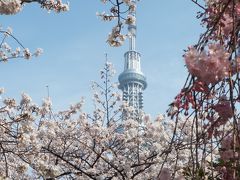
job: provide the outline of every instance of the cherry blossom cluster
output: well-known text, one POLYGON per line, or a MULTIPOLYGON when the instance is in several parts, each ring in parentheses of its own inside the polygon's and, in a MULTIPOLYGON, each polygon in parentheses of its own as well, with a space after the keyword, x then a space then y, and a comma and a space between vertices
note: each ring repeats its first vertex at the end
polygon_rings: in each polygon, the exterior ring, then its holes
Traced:
POLYGON ((126 36, 126 35, 121 34, 121 27, 119 26, 115 26, 112 30, 112 31, 113 32, 109 33, 107 42, 111 45, 110 46, 118 47, 119 46, 123 45, 124 40, 125 42, 126 36))
MULTIPOLYGON (((119 131, 119 125, 113 121, 107 126, 102 125, 101 121, 89 121, 87 113, 80 113, 78 118, 74 118, 74 114, 67 118, 57 119, 50 121, 45 119, 41 123, 39 137, 43 144, 48 144, 43 149, 42 153, 46 155, 41 155, 47 163, 39 165, 36 157, 34 161, 36 166, 39 166, 38 173, 45 178, 66 177, 70 176, 80 179, 89 179, 94 178, 99 179, 103 178, 128 179, 134 178, 137 179, 153 179, 159 176, 165 177, 164 170, 170 173, 175 172, 177 177, 182 177, 180 167, 175 168, 171 162, 178 156, 183 164, 187 162, 188 156, 187 148, 183 150, 177 150, 177 148, 171 151, 180 151, 182 155, 173 154, 165 156, 170 151, 164 147, 168 147, 169 137, 168 121, 165 121, 163 116, 159 116, 154 122, 147 116, 143 117, 144 125, 140 125, 136 120, 128 119, 121 124, 121 131, 119 131), (165 158, 169 162, 160 174, 161 165, 165 158)), ((76 112, 82 111, 80 107, 76 112)))
POLYGON ((68 11, 69 9, 69 3, 62 3, 62 1, 60 0, 1 0, 0 3, 0 15, 10 15, 15 14, 21 11, 24 4, 28 3, 37 2, 35 3, 40 3, 42 8, 44 8, 48 10, 53 10, 56 12, 61 12, 68 11))
POLYGON ((45 0, 41 1, 41 7, 46 9, 50 11, 51 10, 53 10, 58 13, 61 12, 69 11, 69 3, 62 3, 62 1, 60 0, 45 0))
MULTIPOLYGON (((194 101, 193 95, 191 91, 186 91, 182 90, 182 92, 178 94, 175 98, 174 105, 174 107, 178 109, 182 108, 186 112, 183 114, 188 115, 188 111, 191 105, 193 109, 194 107, 195 109, 195 105, 196 105, 194 101)), ((170 115, 170 114, 172 115, 173 113, 168 114, 170 115)))
POLYGON ((204 24, 206 24, 208 28, 210 28, 214 30, 213 35, 213 37, 217 39, 221 38, 228 39, 231 35, 231 33, 234 33, 234 26, 240 26, 236 23, 239 21, 240 17, 240 2, 236 1, 228 0, 208 0, 210 1, 206 1, 206 8, 204 14, 201 15, 204 16, 203 20, 202 20, 204 24))
MULTIPOLYGON (((4 98, 2 94, 1 95, 3 98, 1 103, 0 114, 1 114, 0 123, 1 138, 0 143, 1 143, 0 150, 1 154, 0 169, 0 177, 4 179, 4 178, 17 179, 15 178, 26 179, 31 179, 27 172, 29 169, 29 164, 22 160, 28 155, 29 150, 35 149, 35 153, 41 146, 40 142, 35 141, 36 139, 36 130, 35 121, 38 114, 39 110, 43 108, 33 104, 30 96, 24 93, 19 103, 14 99, 10 98, 4 98)), ((1 87, 1 93, 4 91, 1 87)), ((35 154, 30 154, 33 156, 35 154)))
POLYGON ((2 35, 2 40, 0 44, 0 61, 6 62, 7 61, 11 59, 18 58, 30 59, 30 58, 34 56, 37 57, 43 53, 43 51, 41 48, 37 48, 37 50, 33 53, 31 53, 29 49, 24 47, 12 34, 12 29, 10 28, 5 29, 7 30, 0 29, 0 35, 2 35), (16 47, 14 50, 7 42, 8 38, 12 38, 16 43, 19 47, 16 47))
POLYGON ((234 165, 234 160, 235 160, 239 161, 240 157, 239 156, 239 151, 238 149, 240 148, 239 141, 239 139, 238 139, 240 136, 239 132, 236 138, 236 142, 234 144, 233 139, 234 141, 233 134, 231 133, 229 133, 226 137, 225 136, 221 142, 220 159, 219 159, 221 163, 219 163, 219 171, 220 171, 222 175, 222 179, 234 179, 233 174, 234 169, 239 168, 239 165, 234 165), (236 152, 234 152, 234 148, 238 150, 236 152))
POLYGON ((0 3, 0 14, 4 14, 8 15, 15 14, 21 11, 22 7, 21 0, 1 0, 0 3))
POLYGON ((111 47, 112 46, 117 47, 122 45, 128 35, 129 34, 124 34, 122 33, 124 25, 126 24, 129 25, 134 25, 136 21, 135 15, 134 15, 136 8, 136 0, 127 0, 115 1, 105 0, 101 0, 105 5, 110 4, 110 12, 108 13, 104 12, 100 13, 97 13, 97 16, 101 18, 104 21, 111 21, 115 20, 117 21, 117 25, 113 27, 112 31, 109 34, 107 41, 111 47))
POLYGON ((190 74, 191 74, 196 77, 201 81, 205 82, 206 84, 210 84, 210 83, 214 84, 220 81, 229 76, 230 67, 230 63, 229 58, 230 54, 219 44, 209 44, 208 47, 207 51, 204 50, 200 52, 194 47, 190 47, 186 54, 184 56, 186 65, 190 74))

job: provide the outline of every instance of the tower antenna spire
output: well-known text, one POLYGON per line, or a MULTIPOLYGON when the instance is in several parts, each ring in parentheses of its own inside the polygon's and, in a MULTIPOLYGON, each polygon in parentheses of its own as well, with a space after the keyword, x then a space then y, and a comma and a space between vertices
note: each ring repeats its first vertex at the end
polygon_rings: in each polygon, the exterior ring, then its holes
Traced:
POLYGON ((109 54, 105 53, 105 60, 106 64, 108 60, 108 55, 109 54))
POLYGON ((46 85, 47 93, 47 97, 50 98, 49 85, 46 85))
POLYGON ((133 1, 133 7, 135 8, 130 9, 129 12, 129 18, 131 18, 132 22, 132 23, 128 25, 128 29, 129 41, 129 50, 131 51, 135 51, 136 45, 136 29, 137 31, 136 22, 136 1, 133 1))

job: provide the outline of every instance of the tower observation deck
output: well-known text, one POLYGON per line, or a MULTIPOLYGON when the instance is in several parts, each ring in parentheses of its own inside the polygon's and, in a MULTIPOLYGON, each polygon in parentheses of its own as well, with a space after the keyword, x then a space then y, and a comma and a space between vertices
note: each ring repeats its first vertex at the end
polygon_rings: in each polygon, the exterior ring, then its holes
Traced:
MULTIPOLYGON (((120 84, 119 83, 119 88, 122 90, 123 94, 123 101, 124 101, 130 106, 134 108, 135 115, 139 115, 138 114, 142 109, 143 111, 143 91, 146 89, 147 85, 146 78, 142 71, 141 70, 141 55, 140 53, 136 51, 136 23, 135 23, 128 26, 129 42, 129 49, 124 55, 125 60, 124 65, 124 71, 119 75, 118 79, 120 84)), ((131 12, 130 15, 136 17, 136 12, 131 12)))

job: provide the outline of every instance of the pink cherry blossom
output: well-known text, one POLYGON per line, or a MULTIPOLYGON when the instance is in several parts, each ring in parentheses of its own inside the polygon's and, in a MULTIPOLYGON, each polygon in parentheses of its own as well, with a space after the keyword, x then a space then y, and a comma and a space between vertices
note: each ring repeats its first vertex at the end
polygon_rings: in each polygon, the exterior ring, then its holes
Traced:
POLYGON ((201 81, 205 82, 206 84, 210 84, 210 83, 214 84, 222 80, 227 77, 229 73, 230 63, 228 59, 229 57, 229 53, 225 51, 223 47, 219 44, 210 44, 207 51, 198 52, 196 48, 192 47, 190 47, 186 54, 184 56, 185 62, 188 69, 189 73, 196 77, 201 81))

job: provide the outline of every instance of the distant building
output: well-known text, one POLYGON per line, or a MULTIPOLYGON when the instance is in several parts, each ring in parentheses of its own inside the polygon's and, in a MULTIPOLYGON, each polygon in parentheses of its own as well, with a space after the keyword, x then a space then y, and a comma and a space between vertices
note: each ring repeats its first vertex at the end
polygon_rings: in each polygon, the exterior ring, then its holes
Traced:
MULTIPOLYGON (((120 84, 119 83, 119 88, 122 90, 123 94, 123 101, 124 101, 130 106, 135 109, 134 110, 133 116, 134 120, 140 118, 138 117, 139 113, 143 110, 143 91, 146 89, 147 85, 146 78, 142 71, 141 70, 141 55, 138 51, 137 53, 135 46, 136 46, 136 23, 133 24, 128 26, 129 36, 130 34, 129 41, 129 51, 127 51, 124 55, 125 60, 124 65, 124 71, 120 74, 118 79, 120 84)), ((134 12, 129 15, 134 16, 135 16, 137 12, 134 12)))

